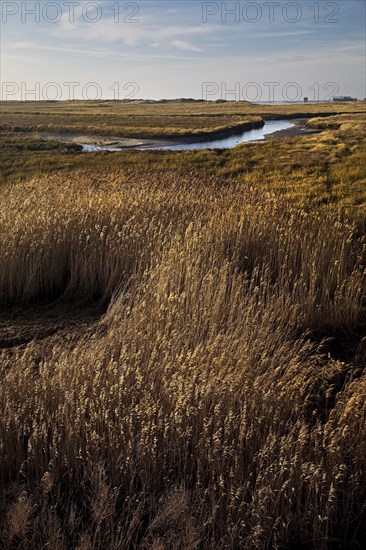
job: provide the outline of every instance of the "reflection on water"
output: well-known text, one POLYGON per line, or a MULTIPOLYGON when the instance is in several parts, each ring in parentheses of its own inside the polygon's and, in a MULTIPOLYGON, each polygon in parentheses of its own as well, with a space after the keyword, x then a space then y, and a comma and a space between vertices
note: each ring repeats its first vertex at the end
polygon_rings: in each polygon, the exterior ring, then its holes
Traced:
POLYGON ((276 120, 274 121, 267 121, 262 128, 246 131, 241 134, 230 136, 212 141, 186 144, 172 145, 155 148, 153 149, 170 150, 196 150, 210 148, 228 149, 233 148, 240 143, 264 140, 265 136, 274 132, 290 128, 295 125, 286 120, 276 120))
MULTIPOLYGON (((242 134, 234 135, 215 140, 200 142, 162 146, 139 146, 134 149, 155 150, 168 150, 172 151, 191 150, 198 150, 210 148, 228 149, 233 148, 240 143, 264 140, 265 136, 275 132, 288 129, 295 125, 287 120, 274 120, 272 121, 266 121, 264 126, 262 128, 244 131, 242 134)), ((107 151, 113 152, 122 150, 125 148, 115 148, 101 147, 81 144, 84 152, 107 151)))
POLYGON ((82 146, 83 153, 84 152, 93 152, 100 151, 117 152, 123 150, 122 148, 113 148, 105 147, 95 146, 84 144, 78 144, 82 146))

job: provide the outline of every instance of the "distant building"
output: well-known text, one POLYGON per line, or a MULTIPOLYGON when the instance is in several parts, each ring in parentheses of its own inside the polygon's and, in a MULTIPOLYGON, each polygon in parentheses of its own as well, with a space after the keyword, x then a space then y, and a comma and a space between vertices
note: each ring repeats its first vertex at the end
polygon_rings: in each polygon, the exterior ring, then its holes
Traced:
POLYGON ((304 102, 308 102, 309 100, 309 98, 308 97, 304 97, 304 102))
POLYGON ((353 98, 350 96, 335 96, 337 97, 333 97, 333 101, 336 102, 350 102, 357 101, 357 98, 353 98))

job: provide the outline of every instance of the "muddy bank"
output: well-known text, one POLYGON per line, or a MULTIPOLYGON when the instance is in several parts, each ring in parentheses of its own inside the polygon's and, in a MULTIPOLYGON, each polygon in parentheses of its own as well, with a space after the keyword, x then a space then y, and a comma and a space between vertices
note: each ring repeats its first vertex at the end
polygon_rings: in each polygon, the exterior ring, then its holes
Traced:
POLYGON ((47 134, 41 133, 34 136, 39 139, 50 141, 55 141, 65 143, 71 143, 77 145, 84 144, 92 147, 119 148, 136 148, 153 143, 155 142, 151 140, 128 138, 123 138, 116 136, 101 136, 90 134, 71 134, 67 133, 55 134, 47 134))
POLYGON ((31 342, 40 344, 44 346, 51 337, 66 335, 77 334, 81 331, 85 331, 89 327, 93 326, 102 316, 105 312, 105 307, 97 303, 79 303, 56 302, 51 304, 17 305, 2 306, 0 314, 0 351, 21 346, 25 346, 31 342))
POLYGON ((280 140, 293 137, 310 135, 317 134, 324 131, 320 129, 316 129, 308 128, 307 125, 308 118, 298 118, 296 119, 291 119, 291 123, 293 124, 293 127, 275 132, 271 134, 265 135, 265 141, 280 140))

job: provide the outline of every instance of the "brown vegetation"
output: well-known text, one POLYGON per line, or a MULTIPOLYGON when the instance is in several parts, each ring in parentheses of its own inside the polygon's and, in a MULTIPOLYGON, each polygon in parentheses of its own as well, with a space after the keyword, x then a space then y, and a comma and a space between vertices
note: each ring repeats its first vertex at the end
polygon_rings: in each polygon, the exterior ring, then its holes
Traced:
MULTIPOLYGON (((4 550, 70 550, 312 549, 321 550, 363 548, 366 541, 366 394, 365 145, 363 116, 354 113, 310 120, 309 125, 326 130, 322 134, 270 143, 242 145, 230 151, 140 152, 83 155, 69 145, 31 140, 24 132, 9 132, 3 146, 6 182, 0 189, 0 380, 0 541, 4 550)), ((133 104, 132 108, 156 117, 160 108, 181 116, 187 105, 177 102, 158 105, 133 104)), ((77 106, 87 117, 96 111, 117 109, 109 103, 77 106)), ((191 109, 216 115, 223 105, 196 103, 191 109)), ((256 116, 258 107, 231 103, 226 110, 252 109, 256 116)), ((77 109, 65 101, 59 110, 77 109)), ((39 112, 50 107, 40 103, 39 112)))
POLYGON ((138 101, 89 101, 29 102, 0 102, 2 115, 1 126, 2 131, 21 132, 41 132, 49 134, 70 133, 91 133, 99 135, 138 138, 175 137, 216 134, 226 129, 252 123, 256 124, 263 118, 289 118, 334 115, 338 113, 365 113, 365 102, 346 104, 321 103, 317 104, 257 105, 245 101, 231 102, 179 102, 173 101, 149 103, 138 101))
POLYGON ((198 548, 354 548, 364 540, 366 425, 364 361, 364 241, 348 223, 327 212, 305 212, 269 192, 260 192, 237 180, 175 176, 81 171, 73 173, 73 180, 57 175, 3 188, 1 246, 0 295, 3 302, 66 300, 82 303, 97 299, 109 306, 102 318, 85 326, 71 325, 68 332, 2 350, 1 422, 2 535, 5 548, 139 548, 143 549, 198 548))

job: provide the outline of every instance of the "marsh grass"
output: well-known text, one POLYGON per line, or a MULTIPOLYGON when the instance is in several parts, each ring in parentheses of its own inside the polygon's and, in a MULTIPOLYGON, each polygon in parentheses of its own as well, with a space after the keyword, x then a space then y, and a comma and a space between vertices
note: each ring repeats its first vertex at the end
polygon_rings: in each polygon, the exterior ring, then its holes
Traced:
POLYGON ((72 178, 61 173, 2 188, 0 299, 5 304, 60 300, 78 302, 103 301, 108 311, 86 330, 72 325, 67 337, 37 341, 1 351, 0 440, 2 496, 1 530, 4 548, 110 549, 275 548, 358 548, 365 539, 366 388, 360 329, 365 326, 365 240, 350 222, 326 209, 309 211, 283 198, 283 194, 250 186, 245 178, 201 177, 196 174, 87 170, 73 171, 72 178), (340 340, 349 334, 358 339, 345 362, 325 352, 327 336, 340 340))
MULTIPOLYGON (((258 144, 244 144, 230 150, 213 150, 173 152, 165 151, 123 151, 119 153, 82 153, 75 144, 42 141, 22 132, 4 132, 1 153, 3 183, 20 183, 33 177, 40 178, 44 174, 64 171, 64 180, 73 178, 73 169, 78 168, 104 173, 120 170, 134 178, 150 178, 152 174, 163 180, 163 173, 168 173, 170 178, 178 176, 185 178, 188 174, 200 179, 219 177, 226 180, 243 181, 249 186, 258 187, 265 191, 275 191, 291 202, 307 210, 323 208, 325 212, 331 210, 336 218, 341 212, 344 218, 356 222, 362 234, 366 230, 366 184, 365 167, 366 161, 365 116, 354 112, 309 120, 308 125, 323 129, 321 134, 258 144)), ((182 118, 184 105, 178 104, 119 106, 125 114, 136 109, 136 129, 153 111, 155 118, 159 112, 160 119, 164 120, 164 109, 171 113, 177 112, 177 119, 182 118)), ((186 124, 194 126, 194 121, 201 116, 193 111, 199 108, 218 122, 223 112, 256 110, 259 106, 245 106, 231 102, 223 108, 221 104, 187 107, 186 124)), ((282 116, 275 113, 280 109, 288 111, 287 117, 297 108, 303 110, 304 106, 262 106, 267 116, 282 116)), ((66 111, 62 117, 62 111, 69 109, 76 114, 77 105, 67 106, 67 102, 59 106, 59 120, 67 126, 68 116, 66 111)), ((341 106, 346 110, 364 109, 364 103, 341 106)), ((80 109, 91 117, 93 105, 81 105, 80 109)), ((117 106, 98 108, 118 112, 117 106)), ((315 115, 322 105, 311 105, 315 115)), ((16 104, 16 110, 21 112, 22 104, 16 104)), ((336 108, 332 105, 326 105, 330 112, 336 108)), ((42 103, 37 109, 48 109, 42 103)), ((25 112, 24 116, 31 117, 33 113, 25 112)))
POLYGON ((88 134, 129 138, 153 138, 197 136, 211 137, 240 129, 258 127, 264 118, 268 119, 275 118, 318 117, 341 114, 365 114, 365 102, 358 102, 350 104, 334 104, 330 103, 285 105, 258 105, 243 101, 217 102, 177 101, 155 102, 131 101, 100 101, 20 102, 6 101, 0 103, 2 116, 0 130, 17 134, 22 133, 42 133, 50 136, 62 133, 71 134, 88 134))
POLYGON ((365 265, 365 122, 352 105, 327 105, 328 115, 340 109, 344 113, 308 122, 324 131, 318 135, 272 143, 240 146, 233 150, 172 153, 79 154, 74 147, 31 139, 24 130, 38 117, 60 125, 77 119, 82 126, 91 117, 99 124, 126 117, 140 128, 144 123, 157 131, 167 116, 179 127, 201 128, 239 117, 296 115, 296 110, 321 115, 320 106, 255 106, 243 103, 217 104, 170 102, 165 104, 64 102, 57 105, 9 103, 5 108, 11 124, 22 121, 17 132, 8 132, 3 149, 6 183, 1 188, 0 231, 0 301, 4 309, 0 325, 0 457, 0 539, 5 550, 46 548, 89 550, 237 549, 322 549, 364 547, 366 539, 366 496, 365 265))

